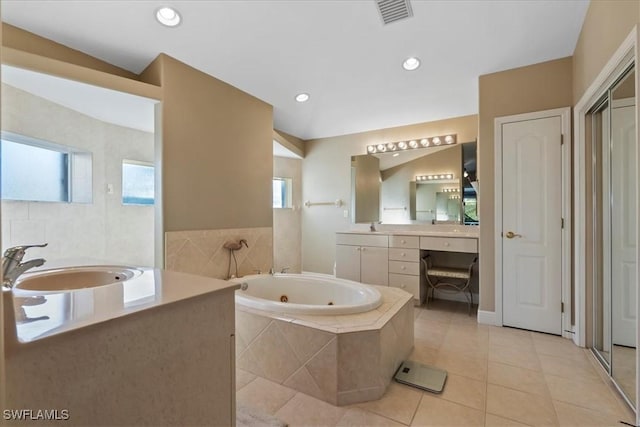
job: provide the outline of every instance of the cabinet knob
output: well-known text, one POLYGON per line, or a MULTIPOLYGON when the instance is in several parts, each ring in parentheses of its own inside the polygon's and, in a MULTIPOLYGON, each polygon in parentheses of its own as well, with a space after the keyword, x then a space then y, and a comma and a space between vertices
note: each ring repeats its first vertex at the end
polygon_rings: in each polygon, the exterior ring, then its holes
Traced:
POLYGON ((406 244, 406 240, 401 240, 402 245, 403 244, 406 244))
POLYGON ((406 256, 406 253, 402 252, 404 253, 401 253, 401 256, 404 257, 406 256))
POLYGON ((444 242, 444 246, 447 247, 451 244, 448 242, 444 242))
POLYGON ((405 270, 407 268, 405 266, 401 266, 401 270, 405 270))
POLYGON ((362 249, 361 247, 361 251, 365 251, 367 249, 363 247, 362 249))
POLYGON ((359 247, 357 247, 357 251, 361 251, 361 248, 359 247))

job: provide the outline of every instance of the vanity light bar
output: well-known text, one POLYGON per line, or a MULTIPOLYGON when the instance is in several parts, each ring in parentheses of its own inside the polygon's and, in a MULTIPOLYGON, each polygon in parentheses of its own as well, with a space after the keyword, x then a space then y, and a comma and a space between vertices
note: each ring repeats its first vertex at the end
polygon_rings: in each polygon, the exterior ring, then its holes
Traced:
POLYGON ((422 175, 416 176, 416 181, 425 181, 438 180, 449 179, 453 179, 454 175, 452 173, 448 173, 446 174, 425 175, 422 175))
POLYGON ((459 192, 459 189, 457 188, 446 188, 442 190, 442 191, 446 193, 450 193, 459 192))
POLYGON ((452 134, 448 135, 438 136, 433 137, 396 142, 384 143, 373 145, 367 145, 367 152, 370 154, 389 152, 400 150, 407 150, 445 145, 452 145, 457 143, 457 134, 452 134))

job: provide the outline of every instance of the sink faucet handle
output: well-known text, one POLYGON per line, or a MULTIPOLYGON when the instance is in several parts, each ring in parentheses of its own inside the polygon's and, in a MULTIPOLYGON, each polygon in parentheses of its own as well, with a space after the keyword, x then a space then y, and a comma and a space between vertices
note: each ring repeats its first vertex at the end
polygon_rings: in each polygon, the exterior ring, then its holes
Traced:
POLYGON ((287 271, 291 268, 289 267, 284 267, 281 269, 281 273, 283 274, 287 273, 287 271))
POLYGON ((4 257, 13 258, 17 257, 21 260, 25 253, 27 249, 34 248, 42 248, 48 246, 48 243, 42 243, 44 244, 28 245, 22 245, 9 248, 4 252, 4 257))

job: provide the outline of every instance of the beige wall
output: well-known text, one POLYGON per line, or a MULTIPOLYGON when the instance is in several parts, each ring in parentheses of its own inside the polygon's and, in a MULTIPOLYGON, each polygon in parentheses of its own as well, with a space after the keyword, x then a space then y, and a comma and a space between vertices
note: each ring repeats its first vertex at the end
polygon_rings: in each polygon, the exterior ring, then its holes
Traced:
POLYGON ((131 72, 68 47, 9 24, 3 23, 2 28, 2 46, 13 48, 23 52, 27 52, 72 64, 78 65, 92 69, 127 78, 137 80, 138 76, 131 72))
POLYGON ((141 75, 142 80, 157 84, 159 79, 163 92, 162 115, 162 161, 163 218, 165 231, 200 230, 251 227, 268 227, 272 226, 271 188, 272 168, 272 106, 202 72, 163 54, 141 75))
POLYGON ((11 246, 44 242, 50 243, 46 248, 34 248, 29 253, 29 258, 44 257, 49 265, 63 265, 73 260, 88 258, 109 263, 146 266, 153 266, 154 218, 154 206, 126 206, 122 204, 122 160, 153 162, 154 150, 154 136, 150 133, 115 125, 101 121, 16 88, 2 84, 2 130, 67 146, 92 153, 92 183, 86 190, 92 190, 92 203, 63 203, 16 201, 5 200, 1 201, 2 219, 2 251, 11 246), (113 185, 113 194, 107 194, 107 184, 113 185))
POLYGON ((640 2, 633 0, 592 0, 589 6, 581 32, 573 55, 573 105, 577 103, 613 54, 632 29, 640 20, 640 2))
POLYGON ((292 178, 292 209, 273 209, 273 266, 276 271, 280 271, 284 268, 289 268, 290 273, 300 273, 302 268, 301 255, 301 231, 302 183, 302 159, 274 157, 273 177, 292 178))
POLYGON ((572 59, 570 57, 491 74, 479 76, 479 122, 478 165, 480 192, 479 202, 480 230, 480 264, 479 268, 480 280, 480 310, 495 311, 495 235, 502 230, 495 230, 494 223, 495 210, 494 205, 494 119, 497 117, 570 106, 572 105, 572 59))
POLYGON ((279 143, 300 156, 300 157, 304 157, 305 149, 305 141, 292 135, 291 135, 279 130, 274 130, 274 137, 279 143))
POLYGON ((453 133, 457 133, 459 143, 473 141, 477 138, 478 116, 472 115, 456 118, 341 136, 311 140, 305 144, 305 157, 303 161, 303 201, 324 202, 340 199, 346 204, 340 208, 329 206, 302 207, 302 228, 303 270, 322 273, 332 273, 335 259, 335 232, 349 229, 352 225, 349 218, 344 216, 344 212, 349 209, 351 197, 351 175, 350 164, 352 155, 366 154, 366 145, 453 133))

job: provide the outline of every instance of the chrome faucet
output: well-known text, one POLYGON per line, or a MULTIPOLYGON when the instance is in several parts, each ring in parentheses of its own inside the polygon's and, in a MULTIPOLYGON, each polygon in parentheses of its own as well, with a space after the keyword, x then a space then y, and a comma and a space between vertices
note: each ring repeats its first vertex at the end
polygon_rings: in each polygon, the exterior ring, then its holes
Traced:
POLYGON ((23 263, 22 261, 27 249, 35 247, 43 248, 47 246, 47 243, 39 245, 23 245, 9 248, 4 253, 2 263, 3 285, 10 288, 12 287, 19 276, 29 269, 41 266, 47 261, 43 258, 33 259, 23 263))

